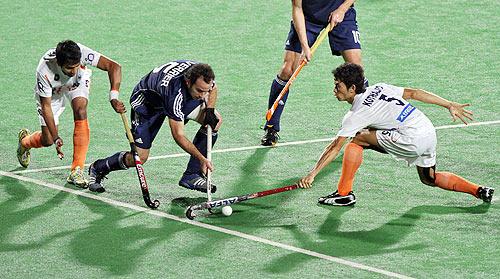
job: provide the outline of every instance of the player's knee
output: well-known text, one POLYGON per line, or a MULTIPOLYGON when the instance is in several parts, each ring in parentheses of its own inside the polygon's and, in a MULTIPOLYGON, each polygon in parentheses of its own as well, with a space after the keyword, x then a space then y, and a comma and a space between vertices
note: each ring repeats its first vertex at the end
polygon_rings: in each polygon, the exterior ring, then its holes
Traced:
POLYGON ((420 180, 423 184, 434 187, 435 186, 436 186, 435 182, 434 167, 427 167, 425 168, 417 167, 420 180))
POLYGON ((73 112, 74 116, 74 120, 83 120, 87 119, 87 111, 86 107, 78 107, 80 108, 75 108, 73 112))
POLYGON ((292 75, 294 70, 293 67, 293 62, 289 62, 285 61, 278 76, 279 76, 280 79, 285 80, 285 81, 290 79, 292 75))

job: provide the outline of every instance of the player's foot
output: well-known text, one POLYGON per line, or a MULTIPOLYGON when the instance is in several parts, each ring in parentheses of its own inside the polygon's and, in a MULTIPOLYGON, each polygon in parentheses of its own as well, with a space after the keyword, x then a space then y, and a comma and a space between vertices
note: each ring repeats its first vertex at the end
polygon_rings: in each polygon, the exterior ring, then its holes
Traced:
POLYGON ((87 188, 88 186, 88 181, 85 179, 84 174, 80 167, 78 165, 74 170, 73 169, 67 179, 67 182, 81 188, 87 188))
POLYGON ((30 134, 29 130, 23 128, 19 131, 18 138, 18 142, 17 157, 20 164, 22 167, 27 168, 30 162, 30 157, 31 159, 30 152, 30 148, 26 148, 22 146, 22 139, 30 135, 30 134))
POLYGON ((277 143, 279 139, 279 136, 277 131, 276 131, 271 127, 266 127, 266 134, 262 137, 261 141, 261 145, 266 146, 275 146, 277 143))
POLYGON ((340 206, 348 206, 353 205, 356 203, 356 199, 353 193, 354 192, 349 192, 349 194, 345 196, 342 196, 336 191, 326 196, 318 198, 318 203, 325 205, 340 206))
MULTIPOLYGON (((194 190, 206 193, 207 191, 207 182, 206 177, 202 176, 198 174, 187 174, 189 175, 184 174, 179 182, 179 186, 192 190, 194 190)), ((215 193, 217 189, 216 185, 211 184, 211 193, 215 193)))
POLYGON ((107 177, 105 173, 100 172, 95 169, 94 164, 91 164, 89 168, 89 182, 88 187, 90 191, 96 192, 100 193, 105 192, 105 187, 104 189, 102 180, 107 177))
POLYGON ((491 203, 492 198, 493 196, 494 190, 493 188, 485 187, 480 187, 477 194, 478 198, 482 199, 484 202, 491 203))

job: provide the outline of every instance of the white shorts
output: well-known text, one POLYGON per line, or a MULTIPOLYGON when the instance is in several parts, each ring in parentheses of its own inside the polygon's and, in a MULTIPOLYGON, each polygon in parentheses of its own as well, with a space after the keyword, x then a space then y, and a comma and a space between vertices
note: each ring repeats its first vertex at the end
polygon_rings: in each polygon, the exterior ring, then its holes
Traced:
MULTIPOLYGON (((84 73, 81 79, 79 86, 73 90, 60 93, 54 93, 51 98, 51 104, 54 120, 56 127, 59 123, 59 119, 60 115, 64 112, 65 108, 67 102, 71 103, 72 99, 79 97, 83 97, 89 100, 90 86, 92 71, 89 69, 87 69, 82 72, 84 73)), ((40 125, 43 126, 47 126, 44 119, 42 115, 42 111, 40 101, 38 97, 35 92, 37 103, 37 112, 39 117, 40 125)))
POLYGON ((405 131, 393 130, 377 130, 376 134, 379 145, 382 147, 397 160, 405 160, 409 166, 415 165, 421 167, 433 167, 436 163, 436 147, 437 141, 435 128, 431 125, 423 129, 424 128, 417 129, 406 129, 405 131))

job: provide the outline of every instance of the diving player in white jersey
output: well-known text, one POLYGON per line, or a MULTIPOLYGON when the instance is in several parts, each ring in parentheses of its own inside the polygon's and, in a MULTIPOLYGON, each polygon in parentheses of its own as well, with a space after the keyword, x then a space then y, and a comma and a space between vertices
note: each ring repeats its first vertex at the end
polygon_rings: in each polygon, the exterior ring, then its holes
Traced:
POLYGON ((339 101, 346 101, 352 105, 351 109, 345 116, 342 123, 342 127, 333 141, 325 150, 310 173, 299 180, 298 185, 303 188, 310 188, 316 175, 336 157, 348 139, 353 138, 345 147, 342 165, 342 172, 338 184, 338 190, 329 195, 319 198, 319 203, 328 205, 345 206, 355 204, 356 200, 352 190, 355 173, 361 164, 363 149, 371 149, 384 153, 388 153, 397 159, 406 161, 410 165, 416 165, 421 182, 427 185, 458 192, 468 193, 486 202, 491 202, 494 189, 478 185, 470 182, 461 177, 449 172, 439 172, 435 171, 436 159, 436 133, 433 124, 423 113, 406 101, 412 99, 431 104, 439 105, 448 109, 453 119, 458 118, 467 125, 467 120, 472 120, 472 112, 465 109, 470 104, 461 104, 449 101, 434 94, 420 89, 405 88, 379 83, 365 89, 364 84, 364 74, 361 66, 349 63, 345 63, 332 72, 335 78, 335 86, 334 93, 339 101))
POLYGON ((19 141, 17 155, 20 164, 24 167, 28 167, 31 158, 30 153, 31 148, 47 147, 55 144, 58 156, 62 159, 64 155, 61 150, 63 141, 58 132, 59 118, 69 101, 73 111, 74 123, 73 144, 74 142, 73 160, 70 174, 67 178, 67 182, 83 188, 87 187, 87 181, 83 174, 83 170, 89 143, 90 135, 87 117, 87 108, 92 71, 86 66, 94 66, 108 73, 110 84, 109 100, 114 110, 118 113, 125 112, 125 107, 118 97, 121 79, 121 66, 117 63, 103 55, 81 44, 76 43, 70 40, 66 40, 59 43, 55 49, 48 50, 40 60, 36 72, 36 82, 34 90, 41 130, 31 134, 27 129, 22 129, 19 133, 19 141))

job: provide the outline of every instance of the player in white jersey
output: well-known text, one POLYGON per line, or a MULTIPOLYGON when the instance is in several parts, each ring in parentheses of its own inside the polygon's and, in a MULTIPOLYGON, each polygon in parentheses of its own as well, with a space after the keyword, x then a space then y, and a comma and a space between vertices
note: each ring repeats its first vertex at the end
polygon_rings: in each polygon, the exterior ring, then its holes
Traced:
POLYGON ((94 66, 108 73, 110 84, 109 100, 114 110, 119 113, 125 112, 125 107, 122 102, 118 100, 119 89, 121 80, 121 66, 117 63, 103 55, 81 44, 76 43, 70 40, 66 40, 59 43, 55 49, 48 50, 40 60, 36 72, 36 82, 34 91, 41 128, 41 130, 30 134, 27 129, 22 129, 19 133, 19 143, 17 153, 19 163, 26 168, 30 162, 30 148, 36 148, 47 147, 55 144, 58 156, 62 159, 64 155, 62 151, 63 141, 58 132, 59 117, 69 102, 73 110, 74 126, 73 141, 74 145, 73 160, 71 171, 67 181, 80 187, 87 187, 87 182, 83 174, 83 169, 89 144, 90 134, 87 117, 87 109, 92 71, 86 66, 94 66))
POLYGON ((352 205, 356 202, 352 189, 355 174, 362 161, 362 154, 364 149, 371 149, 384 153, 388 153, 397 159, 406 161, 410 165, 416 165, 421 182, 427 185, 453 191, 468 193, 486 202, 491 202, 494 189, 472 183, 457 175, 447 172, 437 172, 435 168, 436 162, 436 134, 434 126, 424 114, 406 100, 411 99, 448 108, 454 121, 457 117, 466 124, 468 120, 472 120, 472 112, 465 109, 470 104, 461 104, 449 101, 434 94, 420 89, 405 88, 379 83, 365 89, 363 69, 357 64, 345 63, 333 71, 335 79, 335 86, 334 93, 339 101, 345 101, 351 104, 351 108, 342 121, 342 127, 333 141, 325 150, 310 173, 299 180, 298 185, 303 188, 311 187, 315 177, 324 167, 334 160, 343 147, 344 143, 352 139, 346 146, 344 153, 342 165, 342 172, 335 192, 319 199, 320 204, 343 206, 352 205))

